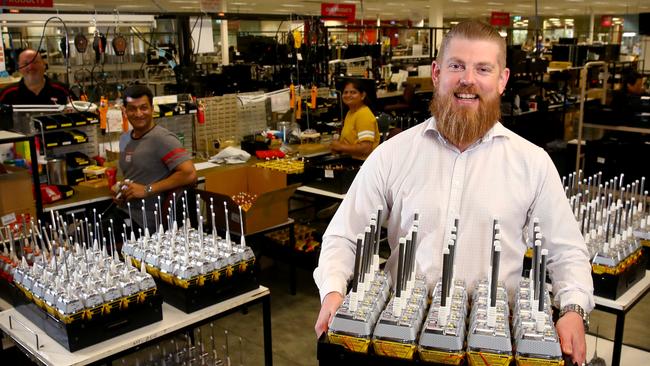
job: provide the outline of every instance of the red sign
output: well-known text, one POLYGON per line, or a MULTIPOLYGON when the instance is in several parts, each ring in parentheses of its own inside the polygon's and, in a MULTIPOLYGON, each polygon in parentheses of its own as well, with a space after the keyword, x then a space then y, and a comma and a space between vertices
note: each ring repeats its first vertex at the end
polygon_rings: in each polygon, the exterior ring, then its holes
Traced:
POLYGON ((490 24, 494 26, 509 26, 510 24, 510 14, 506 12, 491 12, 490 24))
POLYGON ((321 16, 325 17, 329 17, 346 18, 347 21, 355 21, 356 5, 354 4, 348 4, 326 3, 321 3, 321 16))
POLYGON ((53 8, 53 0, 0 0, 0 7, 26 8, 53 8))
POLYGON ((611 15, 605 15, 601 16, 601 26, 604 27, 611 27, 613 22, 613 16, 611 15))

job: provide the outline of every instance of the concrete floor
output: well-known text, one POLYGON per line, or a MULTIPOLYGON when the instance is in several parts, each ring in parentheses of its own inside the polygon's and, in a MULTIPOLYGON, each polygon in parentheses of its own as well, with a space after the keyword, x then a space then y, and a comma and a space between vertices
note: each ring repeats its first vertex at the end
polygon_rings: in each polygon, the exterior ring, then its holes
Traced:
MULTIPOLYGON (((650 352, 650 292, 642 299, 627 313, 625 323, 623 342, 627 345, 642 349, 646 351, 650 352)), ((614 336, 615 322, 615 315, 597 310, 593 310, 590 319, 590 332, 595 336, 597 331, 600 337, 613 340, 614 336)), ((592 353, 590 349, 588 356, 592 353)))

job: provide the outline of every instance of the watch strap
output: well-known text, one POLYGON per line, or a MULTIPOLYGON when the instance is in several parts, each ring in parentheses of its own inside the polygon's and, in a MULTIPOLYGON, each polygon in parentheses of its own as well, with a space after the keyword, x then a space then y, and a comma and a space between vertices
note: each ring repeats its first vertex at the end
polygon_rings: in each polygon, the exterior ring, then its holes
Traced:
POLYGON ((574 312, 578 314, 582 319, 585 330, 588 330, 589 326, 589 314, 585 312, 585 311, 580 305, 574 304, 570 304, 563 306, 559 314, 560 318, 569 312, 574 312))

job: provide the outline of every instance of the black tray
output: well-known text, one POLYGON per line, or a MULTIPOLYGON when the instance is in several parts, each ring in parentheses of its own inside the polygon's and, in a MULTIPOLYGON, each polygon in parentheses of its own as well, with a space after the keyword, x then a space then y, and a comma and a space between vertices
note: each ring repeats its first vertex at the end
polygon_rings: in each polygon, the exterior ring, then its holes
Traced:
POLYGON ((614 275, 605 273, 599 274, 592 272, 592 277, 594 289, 594 295, 615 300, 642 279, 645 275, 647 256, 643 254, 638 260, 629 266, 621 273, 614 275))
POLYGON ((90 346, 142 327, 162 320, 162 296, 158 293, 152 296, 148 296, 143 303, 129 304, 128 309, 120 311, 113 311, 109 314, 94 317, 90 320, 78 321, 66 324, 32 302, 18 289, 14 287, 16 302, 15 309, 43 331, 49 336, 71 352, 90 346))
POLYGON ((650 260, 647 259, 650 258, 650 245, 647 245, 644 243, 648 241, 644 241, 643 243, 642 241, 642 247, 643 255, 645 259, 646 265, 645 269, 650 269, 650 260))
POLYGON ((303 175, 303 183, 313 187, 340 194, 345 194, 352 183, 363 162, 364 161, 346 157, 327 156, 325 157, 317 157, 305 163, 305 171, 303 175), (343 168, 334 170, 326 168, 333 165, 338 165, 343 168))
POLYGON ((165 302, 173 306, 186 313, 190 313, 258 288, 259 284, 256 274, 256 265, 251 265, 246 272, 234 273, 232 277, 222 278, 218 281, 206 281, 203 286, 191 285, 187 288, 185 288, 167 283, 159 278, 154 277, 159 291, 162 295, 165 302))

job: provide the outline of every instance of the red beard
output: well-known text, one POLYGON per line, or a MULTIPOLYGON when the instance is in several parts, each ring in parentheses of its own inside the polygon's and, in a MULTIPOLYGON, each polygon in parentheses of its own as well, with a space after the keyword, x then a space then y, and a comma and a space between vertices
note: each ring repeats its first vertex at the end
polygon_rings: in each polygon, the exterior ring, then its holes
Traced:
POLYGON ((458 87, 453 91, 444 95, 435 91, 430 106, 430 110, 435 118, 438 131, 450 142, 456 146, 467 146, 473 143, 483 136, 501 118, 500 107, 500 95, 496 94, 493 96, 485 96, 481 94, 473 87, 458 87), (476 110, 470 107, 456 104, 454 94, 457 93, 464 93, 477 95, 479 99, 479 104, 476 110))

